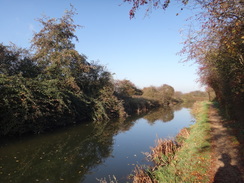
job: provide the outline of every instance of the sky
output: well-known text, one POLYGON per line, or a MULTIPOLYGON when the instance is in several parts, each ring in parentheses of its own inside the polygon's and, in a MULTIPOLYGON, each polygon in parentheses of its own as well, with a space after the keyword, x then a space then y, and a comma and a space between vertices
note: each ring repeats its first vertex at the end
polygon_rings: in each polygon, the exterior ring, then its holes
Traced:
POLYGON ((137 12, 135 18, 130 19, 129 15, 129 11, 132 5, 121 0, 23 0, 0 0, 0 44, 9 45, 11 41, 18 46, 24 48, 30 48, 31 42, 34 32, 38 32, 42 28, 37 19, 45 15, 55 19, 63 16, 66 9, 70 9, 70 3, 74 6, 77 12, 74 18, 74 23, 82 26, 82 28, 77 29, 75 33, 80 41, 75 43, 78 52, 87 56, 88 60, 97 62, 101 65, 106 66, 107 70, 114 74, 113 77, 120 80, 126 79, 130 81, 140 88, 151 86, 160 86, 164 84, 171 85, 177 91, 188 92, 203 89, 198 81, 197 65, 192 62, 182 63, 182 56, 176 54, 181 50, 184 37, 180 34, 180 30, 186 30, 189 23, 186 19, 194 13, 186 8, 182 12, 180 5, 171 3, 171 6, 165 11, 159 9, 153 10, 148 16, 143 7, 137 12), (177 12, 180 15, 176 16, 177 12))

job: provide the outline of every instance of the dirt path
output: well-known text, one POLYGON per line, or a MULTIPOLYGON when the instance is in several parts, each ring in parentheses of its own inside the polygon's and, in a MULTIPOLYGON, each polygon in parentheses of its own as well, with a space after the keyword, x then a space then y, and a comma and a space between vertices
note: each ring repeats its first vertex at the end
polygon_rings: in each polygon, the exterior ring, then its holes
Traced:
POLYGON ((211 124, 211 137, 210 142, 211 140, 213 148, 212 157, 212 167, 211 171, 212 177, 212 181, 210 182, 219 183, 244 183, 244 175, 242 159, 238 154, 238 144, 239 143, 234 140, 235 138, 231 135, 230 130, 226 128, 224 124, 226 123, 219 115, 217 109, 212 106, 210 106, 209 113, 209 120, 211 124))

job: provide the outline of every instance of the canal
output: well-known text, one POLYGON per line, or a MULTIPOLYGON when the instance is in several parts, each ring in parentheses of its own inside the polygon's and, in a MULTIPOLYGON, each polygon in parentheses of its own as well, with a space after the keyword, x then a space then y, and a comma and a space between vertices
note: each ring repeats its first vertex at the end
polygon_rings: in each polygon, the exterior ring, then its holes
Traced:
POLYGON ((155 145, 156 138, 168 138, 173 137, 183 128, 193 124, 194 120, 188 108, 179 108, 175 109, 167 108, 162 108, 155 110, 143 115, 131 117, 125 120, 116 120, 105 122, 100 122, 83 124, 56 131, 52 133, 26 137, 9 140, 2 140, 0 148, 0 182, 29 183, 39 182, 44 183, 56 183, 60 182, 71 183, 94 183, 99 182, 98 179, 108 179, 109 176, 116 176, 118 182, 130 182, 127 178, 133 171, 134 167, 138 164, 143 165, 149 164, 142 152, 149 152, 151 147, 155 145))

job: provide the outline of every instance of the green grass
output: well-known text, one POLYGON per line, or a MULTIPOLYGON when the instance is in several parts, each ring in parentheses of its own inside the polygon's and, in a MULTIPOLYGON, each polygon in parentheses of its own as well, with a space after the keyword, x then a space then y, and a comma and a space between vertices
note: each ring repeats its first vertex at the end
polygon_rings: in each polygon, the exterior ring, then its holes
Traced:
POLYGON ((208 122, 208 114, 207 116, 208 108, 208 103, 204 102, 200 102, 194 107, 193 112, 196 118, 196 123, 189 128, 190 134, 188 138, 184 142, 182 147, 177 152, 173 161, 167 166, 159 167, 156 171, 152 172, 156 179, 161 183, 168 182, 166 183, 175 182, 185 182, 183 183, 192 182, 199 182, 203 183, 209 181, 208 171, 209 169, 211 158, 211 145, 208 139, 209 139, 210 124, 208 122))

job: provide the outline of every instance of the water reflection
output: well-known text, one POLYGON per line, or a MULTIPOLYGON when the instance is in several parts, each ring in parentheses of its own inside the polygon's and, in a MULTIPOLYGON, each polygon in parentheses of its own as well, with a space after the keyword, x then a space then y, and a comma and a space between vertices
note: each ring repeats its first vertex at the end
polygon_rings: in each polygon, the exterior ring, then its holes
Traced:
MULTIPOLYGON (((104 164, 108 158, 113 158, 113 152, 117 152, 116 150, 114 137, 119 134, 127 133, 138 121, 138 116, 136 117, 132 117, 124 121, 120 120, 109 122, 101 122, 85 124, 74 127, 51 134, 41 135, 3 143, 0 148, 0 182, 17 182, 15 183, 38 182, 52 183, 60 182, 75 183, 82 182, 98 167, 104 164)), ((166 123, 174 118, 174 111, 170 108, 165 108, 148 113, 148 114, 139 116, 139 118, 146 120, 152 126, 158 119, 166 123)), ((154 138, 156 134, 152 134, 152 138, 154 138)), ((133 138, 133 133, 132 136, 127 138, 133 138)), ((118 161, 114 160, 117 165, 118 161)), ((140 148, 138 151, 141 152, 140 148)))
POLYGON ((168 122, 172 120, 173 120, 174 116, 174 112, 172 108, 168 107, 164 107, 166 108, 161 108, 158 110, 153 111, 148 114, 142 118, 147 119, 149 123, 152 124, 156 121, 159 120, 161 120, 163 122, 168 122))

